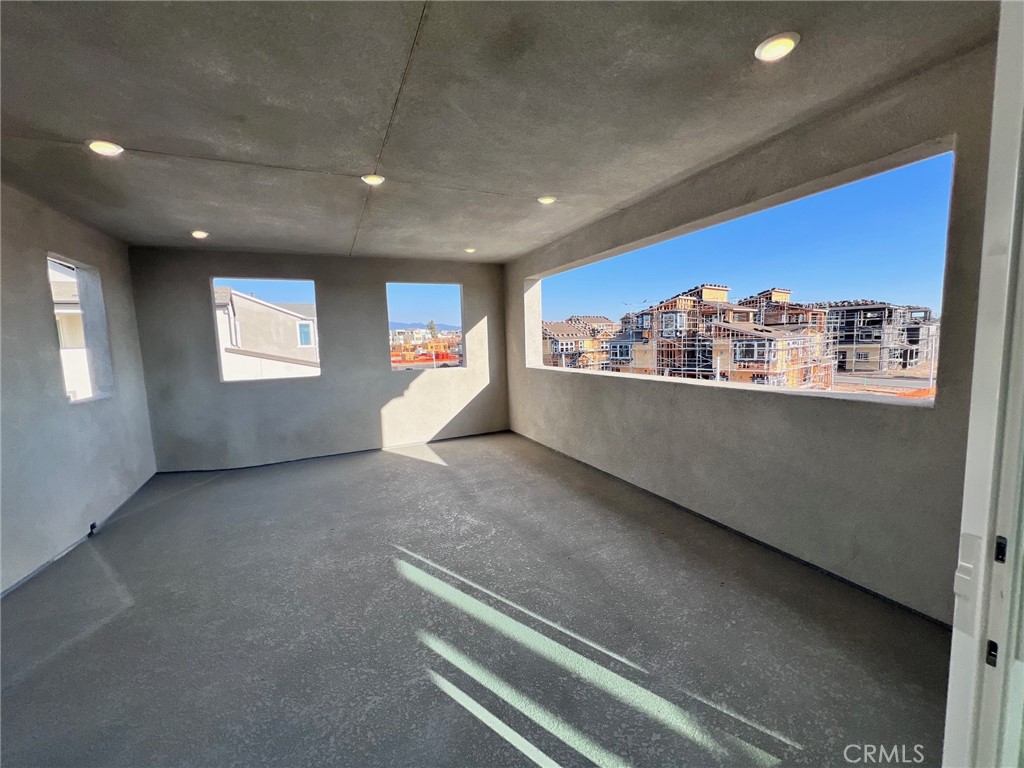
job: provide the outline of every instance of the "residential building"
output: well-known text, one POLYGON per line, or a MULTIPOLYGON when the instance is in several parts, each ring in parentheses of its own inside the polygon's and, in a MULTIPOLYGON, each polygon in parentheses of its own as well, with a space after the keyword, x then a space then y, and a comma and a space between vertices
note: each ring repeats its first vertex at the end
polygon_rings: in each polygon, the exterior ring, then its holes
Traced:
POLYGON ((605 316, 587 315, 572 315, 565 320, 565 322, 578 325, 589 328, 598 333, 607 333, 613 335, 617 333, 620 329, 620 324, 605 316))
MULTIPOLYGON (((428 332, 407 334, 400 331, 392 331, 390 348, 392 367, 397 368, 435 367, 439 365, 445 367, 459 366, 463 364, 462 333, 455 331, 439 331, 436 337, 431 337, 428 332)), ((417 333, 423 329, 408 329, 417 333)))
POLYGON ((544 365, 595 370, 613 370, 609 356, 611 344, 620 328, 619 324, 603 316, 584 316, 574 315, 563 321, 541 323, 544 365))
POLYGON ((390 331, 390 341, 392 345, 399 344, 420 344, 429 338, 429 332, 424 328, 399 328, 390 331))
POLYGON ((834 339, 838 367, 839 371, 876 373, 911 368, 934 359, 938 353, 939 324, 928 307, 898 305, 867 299, 827 301, 816 305, 827 312, 827 326, 834 339))
MULTIPOLYGON (((831 347, 826 334, 806 324, 764 325, 753 323, 712 322, 708 330, 711 341, 711 368, 716 374, 716 380, 784 387, 792 389, 831 389, 833 383, 834 363, 831 357, 831 347)), ((702 353, 708 345, 697 343, 696 349, 702 353)))
POLYGON ((275 304, 227 287, 214 287, 213 292, 219 358, 222 378, 226 381, 313 376, 320 374, 318 338, 315 306, 311 304, 291 305, 275 304))
POLYGON ((544 365, 557 367, 580 368, 592 368, 594 360, 594 338, 590 330, 581 325, 565 321, 545 322, 541 326, 543 342, 544 365))
POLYGON ((827 330, 826 310, 815 306, 793 303, 791 300, 792 290, 783 288, 770 288, 752 296, 739 300, 738 305, 755 309, 754 321, 763 325, 784 325, 791 324, 808 325, 820 331, 827 330))
POLYGON ((824 330, 824 311, 798 308, 789 304, 789 291, 773 289, 736 303, 728 302, 729 286, 708 283, 696 286, 648 308, 625 316, 622 321, 623 332, 611 341, 611 370, 667 376, 770 385, 790 388, 829 389, 832 385, 835 365, 827 335, 824 330))

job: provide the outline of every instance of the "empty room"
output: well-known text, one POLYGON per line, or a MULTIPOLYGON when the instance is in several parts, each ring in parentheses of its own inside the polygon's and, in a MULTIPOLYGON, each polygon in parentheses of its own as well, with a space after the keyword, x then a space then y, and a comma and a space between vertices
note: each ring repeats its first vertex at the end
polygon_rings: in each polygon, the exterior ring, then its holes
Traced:
POLYGON ((405 768, 920 765, 953 768, 1024 766, 1024 436, 1024 274, 1021 263, 1024 2, 0 2, 2 263, 0 762, 12 767, 339 766, 405 768))

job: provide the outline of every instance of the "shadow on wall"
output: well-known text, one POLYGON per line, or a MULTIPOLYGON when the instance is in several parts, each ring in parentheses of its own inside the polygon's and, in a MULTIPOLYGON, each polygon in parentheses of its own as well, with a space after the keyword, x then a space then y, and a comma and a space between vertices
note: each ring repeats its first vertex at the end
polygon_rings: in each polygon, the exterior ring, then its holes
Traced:
POLYGON ((385 450, 467 433, 480 418, 473 405, 489 384, 488 318, 484 315, 465 335, 467 367, 418 371, 397 371, 392 375, 409 377, 409 383, 403 394, 387 402, 380 410, 381 445, 385 450), (452 386, 452 377, 456 377, 462 386, 452 386))
POLYGON ((284 264, 276 254, 246 254, 142 248, 132 250, 131 261, 140 336, 159 472, 228 469, 412 444, 508 428, 500 272, 489 267, 472 265, 445 268, 440 278, 463 283, 465 295, 466 367, 392 371, 387 341, 388 316, 385 285, 398 274, 416 280, 438 277, 436 266, 385 260, 346 260, 340 265, 313 256, 289 258, 284 264), (214 274, 231 274, 240 278, 310 279, 316 283, 321 376, 225 382, 221 380, 209 279, 214 274))

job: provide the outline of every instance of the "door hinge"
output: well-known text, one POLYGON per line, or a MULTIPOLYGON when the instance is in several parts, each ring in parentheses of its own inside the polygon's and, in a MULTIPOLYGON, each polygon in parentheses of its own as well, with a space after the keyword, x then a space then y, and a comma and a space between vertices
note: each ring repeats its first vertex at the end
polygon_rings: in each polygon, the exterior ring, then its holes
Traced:
POLYGON ((992 640, 988 640, 987 645, 986 660, 986 664, 993 667, 997 667, 998 649, 998 644, 992 640))
POLYGON ((1006 559, 1008 542, 1006 536, 997 536, 995 546, 995 561, 1001 563, 1005 563, 1006 559))

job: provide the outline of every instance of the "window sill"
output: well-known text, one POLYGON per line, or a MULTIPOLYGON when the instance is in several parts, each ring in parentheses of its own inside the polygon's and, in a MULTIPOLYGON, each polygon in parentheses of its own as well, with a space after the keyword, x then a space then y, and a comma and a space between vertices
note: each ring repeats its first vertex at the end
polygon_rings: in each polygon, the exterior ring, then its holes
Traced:
POLYGON ((632 373, 565 368, 527 363, 526 370, 541 370, 556 374, 568 374, 598 376, 604 378, 636 380, 671 386, 675 385, 692 386, 724 390, 757 392, 767 396, 783 396, 854 401, 930 410, 935 408, 935 399, 904 398, 870 393, 857 393, 817 390, 788 389, 754 384, 717 382, 677 377, 665 377, 632 373))
POLYGON ((104 393, 99 393, 86 398, 76 399, 67 398, 69 405, 78 405, 91 403, 111 399, 114 393, 112 392, 102 392, 104 393))
POLYGON ((404 373, 445 372, 463 371, 468 369, 466 365, 460 365, 458 366, 453 366, 443 367, 439 366, 435 368, 430 367, 414 368, 399 367, 399 368, 392 367, 390 372, 395 373, 404 373))
POLYGON ((271 377, 246 379, 220 379, 219 383, 228 385, 243 384, 257 384, 265 382, 288 382, 319 381, 322 377, 322 373, 311 374, 313 375, 295 376, 271 377))

